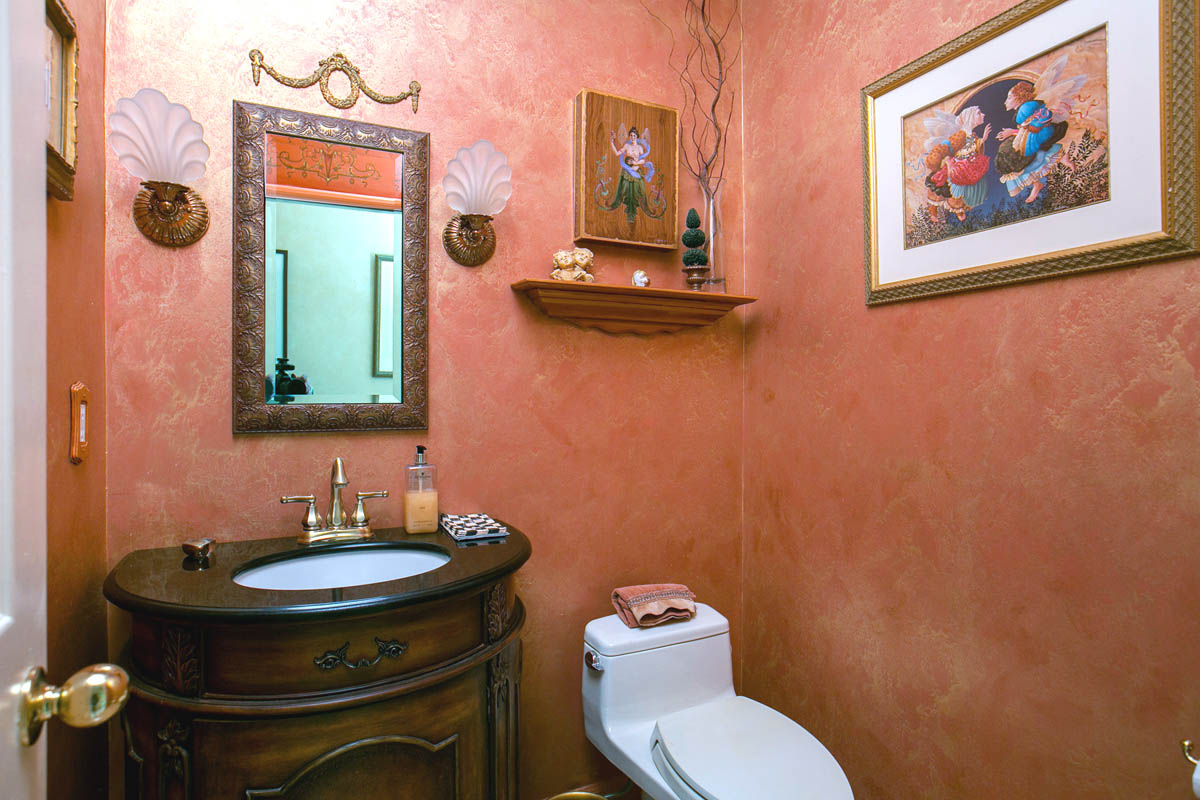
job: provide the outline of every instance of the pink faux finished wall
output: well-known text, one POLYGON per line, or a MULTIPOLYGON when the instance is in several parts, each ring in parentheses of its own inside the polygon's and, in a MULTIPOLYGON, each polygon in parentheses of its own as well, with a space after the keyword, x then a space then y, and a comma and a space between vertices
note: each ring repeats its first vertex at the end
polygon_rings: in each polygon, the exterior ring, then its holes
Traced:
POLYGON ((858 799, 1185 798, 1190 771, 1176 742, 1200 731, 1200 611, 1196 538, 1200 525, 1200 263, 1177 261, 871 309, 863 306, 863 239, 859 89, 1012 5, 1008 0, 974 3, 865 0, 856 2, 746 4, 746 195, 748 291, 761 297, 747 327, 745 589, 745 626, 744 689, 808 726, 844 765, 858 799))
MULTIPOLYGON (((571 244, 571 98, 585 87, 678 106, 680 89, 665 66, 670 40, 637 1, 562 4, 516 0, 457 2, 138 2, 109 2, 107 107, 149 85, 191 108, 212 150, 206 176, 196 183, 212 214, 211 230, 198 245, 175 251, 144 240, 128 217, 137 182, 109 155, 107 249, 109 455, 108 558, 112 563, 135 548, 169 546, 201 533, 225 540, 288 535, 298 529, 299 513, 278 503, 280 494, 326 492, 331 458, 345 457, 353 489, 398 489, 415 445, 423 442, 441 469, 443 508, 452 511, 486 511, 523 529, 533 542, 533 558, 517 576, 528 613, 521 734, 523 798, 539 798, 577 786, 610 770, 584 739, 579 684, 582 631, 587 619, 611 612, 607 593, 615 584, 680 579, 736 620, 739 615, 741 322, 737 315, 695 332, 647 337, 609 335, 548 320, 508 288, 515 279, 548 275, 551 252, 571 244), (429 432, 234 437, 231 433, 231 105, 237 99, 431 132, 430 360, 431 412, 429 432), (472 270, 451 262, 438 243, 449 213, 439 184, 448 160, 479 138, 489 138, 510 157, 516 191, 496 223, 500 246, 490 263, 472 270), (344 51, 377 91, 398 91, 415 78, 424 86, 417 116, 408 104, 383 106, 364 99, 344 113, 324 103, 318 89, 288 90, 267 77, 255 87, 247 54, 255 47, 284 74, 305 75, 333 51, 344 51)), ((656 286, 683 287, 676 255, 596 247, 599 280, 624 284, 637 267, 648 270, 656 286)), ((741 288, 739 224, 729 225, 733 291, 741 288)), ((400 502, 380 504, 375 521, 384 526, 400 524, 400 502)), ((736 196, 724 207, 730 219, 741 220, 736 196)), ((682 208, 698 202, 684 186, 682 208)))
MULTIPOLYGON (((73 201, 47 200, 47 535, 47 669, 50 680, 58 684, 85 665, 106 660, 105 603, 100 591, 106 572, 105 502, 104 197, 104 5, 102 0, 80 0, 70 3, 80 47, 78 94, 78 158, 73 201), (81 380, 91 389, 89 424, 90 457, 81 465, 72 465, 68 459, 70 429, 69 386, 81 380)), ((48 798, 105 798, 105 730, 79 730, 55 723, 47 726, 48 798)))

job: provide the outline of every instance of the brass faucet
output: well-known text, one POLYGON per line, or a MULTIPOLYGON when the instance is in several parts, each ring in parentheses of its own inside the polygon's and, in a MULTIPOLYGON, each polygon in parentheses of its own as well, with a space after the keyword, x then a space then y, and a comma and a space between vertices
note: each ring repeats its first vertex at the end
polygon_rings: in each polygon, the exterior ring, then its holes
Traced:
POLYGON ((329 510, 327 518, 330 529, 340 529, 345 527, 346 517, 342 502, 341 489, 349 485, 342 458, 335 457, 331 471, 330 484, 330 499, 329 510))
POLYGON ((317 500, 314 495, 294 496, 284 496, 279 499, 281 503, 306 503, 307 507, 302 522, 302 533, 297 542, 302 545, 309 545, 336 542, 368 540, 374 537, 364 503, 368 499, 388 497, 388 491, 356 492, 356 505, 348 520, 342 501, 341 490, 349 484, 342 457, 335 457, 331 471, 330 488, 330 499, 327 524, 322 519, 316 507, 317 500))

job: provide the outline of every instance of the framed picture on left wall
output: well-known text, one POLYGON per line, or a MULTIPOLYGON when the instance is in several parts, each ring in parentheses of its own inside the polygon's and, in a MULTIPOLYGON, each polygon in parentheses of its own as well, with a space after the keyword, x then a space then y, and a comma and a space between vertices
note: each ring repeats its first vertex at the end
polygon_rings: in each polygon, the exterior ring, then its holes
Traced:
POLYGON ((45 17, 46 97, 48 111, 48 125, 46 137, 47 173, 47 194, 59 200, 72 200, 77 162, 77 145, 76 119, 78 100, 78 44, 74 19, 61 0, 46 0, 45 17))

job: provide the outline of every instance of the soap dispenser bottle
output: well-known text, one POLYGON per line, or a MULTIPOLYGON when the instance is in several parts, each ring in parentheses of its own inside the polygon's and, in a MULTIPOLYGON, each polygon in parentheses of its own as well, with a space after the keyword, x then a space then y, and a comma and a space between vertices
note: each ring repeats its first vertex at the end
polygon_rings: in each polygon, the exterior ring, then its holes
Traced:
POLYGON ((407 484, 404 503, 405 521, 404 525, 406 532, 410 534, 435 532, 439 527, 438 496, 436 485, 436 467, 425 460, 425 447, 419 445, 416 449, 415 462, 407 467, 407 484))

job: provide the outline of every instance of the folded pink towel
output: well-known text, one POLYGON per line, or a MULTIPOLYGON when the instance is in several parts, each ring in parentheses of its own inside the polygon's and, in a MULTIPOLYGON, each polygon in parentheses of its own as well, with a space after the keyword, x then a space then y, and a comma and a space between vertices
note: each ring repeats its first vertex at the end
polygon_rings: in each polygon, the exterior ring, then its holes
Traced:
POLYGON ((672 619, 690 619, 695 613, 694 593, 683 584, 648 584, 615 588, 612 593, 612 602, 622 622, 631 628, 653 626, 672 619))

